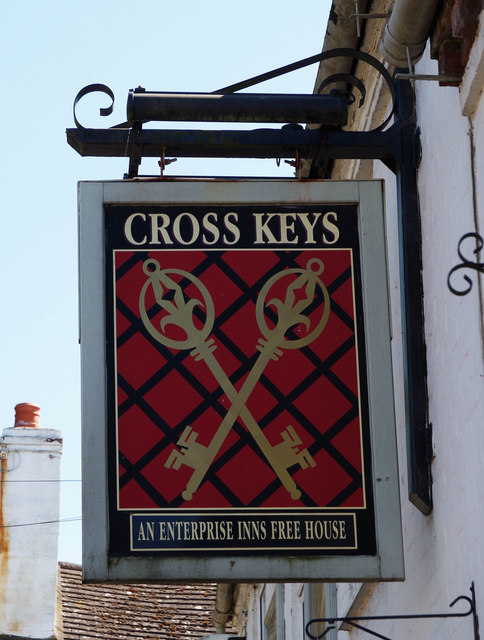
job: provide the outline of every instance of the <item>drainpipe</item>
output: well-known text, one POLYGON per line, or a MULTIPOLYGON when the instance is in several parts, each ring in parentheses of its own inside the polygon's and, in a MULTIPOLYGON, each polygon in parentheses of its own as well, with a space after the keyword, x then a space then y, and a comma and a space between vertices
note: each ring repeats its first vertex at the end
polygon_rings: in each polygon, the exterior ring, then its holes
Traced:
POLYGON ((235 583, 229 583, 225 584, 219 583, 217 586, 216 594, 215 611, 213 615, 212 620, 215 626, 217 634, 224 634, 227 623, 233 614, 233 600, 235 588, 235 583))
POLYGON ((409 68, 408 54, 412 65, 421 58, 425 48, 430 29, 439 0, 396 0, 381 44, 381 52, 386 61, 398 68, 409 68))

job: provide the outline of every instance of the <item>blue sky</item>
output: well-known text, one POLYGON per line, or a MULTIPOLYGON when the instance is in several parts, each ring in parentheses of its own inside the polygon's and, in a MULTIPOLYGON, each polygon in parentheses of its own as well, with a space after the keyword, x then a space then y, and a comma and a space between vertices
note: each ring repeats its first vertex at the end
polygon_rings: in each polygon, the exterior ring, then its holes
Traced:
MULTIPOLYGON (((64 438, 61 491, 61 529, 59 559, 81 562, 81 535, 80 402, 78 324, 77 225, 77 184, 78 180, 121 179, 129 166, 126 159, 82 158, 66 144, 65 129, 73 127, 72 106, 78 90, 91 83, 106 83, 116 95, 115 113, 108 118, 99 118, 99 107, 108 106, 109 98, 100 94, 86 97, 79 105, 78 118, 86 126, 104 128, 125 120, 127 91, 140 85, 148 90, 208 92, 320 52, 330 8, 330 0, 309 0, 298 5, 290 0, 249 0, 239 3, 216 0, 196 1, 95 2, 86 0, 80 4, 49 0, 43 3, 7 3, 2 11, 3 35, 0 43, 4 92, 1 99, 2 141, 0 147, 1 221, 0 279, 3 305, 0 317, 0 427, 13 427, 14 407, 19 402, 37 402, 41 407, 41 426, 61 430, 64 438)), ((167 175, 240 175, 292 177, 293 171, 287 164, 257 160, 242 161, 181 159, 167 168, 167 175)), ((252 89, 260 92, 312 93, 316 69, 314 65, 252 89)), ((141 173, 154 175, 158 170, 155 159, 142 164, 141 173)))

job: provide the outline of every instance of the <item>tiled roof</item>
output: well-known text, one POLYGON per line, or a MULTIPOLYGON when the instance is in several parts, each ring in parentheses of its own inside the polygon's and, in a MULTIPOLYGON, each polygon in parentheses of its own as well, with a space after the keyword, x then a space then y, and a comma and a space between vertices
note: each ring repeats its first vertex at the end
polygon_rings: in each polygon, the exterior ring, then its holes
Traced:
POLYGON ((165 640, 196 639, 216 632, 210 619, 214 611, 216 590, 216 584, 186 585, 133 584, 128 585, 110 584, 83 585, 81 581, 81 566, 62 562, 59 565, 58 596, 58 622, 62 630, 64 640, 88 640, 92 639, 115 640, 165 640))

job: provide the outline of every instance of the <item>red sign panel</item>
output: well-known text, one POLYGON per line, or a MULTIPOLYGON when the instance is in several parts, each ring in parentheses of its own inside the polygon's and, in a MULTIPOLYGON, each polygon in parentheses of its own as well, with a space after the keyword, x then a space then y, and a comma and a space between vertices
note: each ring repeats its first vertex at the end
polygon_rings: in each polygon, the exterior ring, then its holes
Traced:
POLYGON ((177 552, 204 553, 215 551, 303 553, 309 549, 338 554, 375 554, 375 530, 371 487, 365 357, 356 206, 262 208, 258 207, 143 207, 106 207, 109 377, 110 547, 112 553, 132 554, 177 552))

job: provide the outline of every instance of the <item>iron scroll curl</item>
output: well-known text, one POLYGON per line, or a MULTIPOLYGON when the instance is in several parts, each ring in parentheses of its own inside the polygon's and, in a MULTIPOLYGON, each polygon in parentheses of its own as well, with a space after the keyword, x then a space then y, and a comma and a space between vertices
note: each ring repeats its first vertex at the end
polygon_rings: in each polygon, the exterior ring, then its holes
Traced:
POLYGON ((114 94, 108 86, 100 83, 95 83, 86 86, 78 92, 74 101, 73 108, 73 116, 75 124, 78 129, 86 129, 77 119, 76 110, 77 105, 82 98, 89 93, 100 92, 109 96, 111 100, 111 103, 108 107, 100 108, 100 116, 109 116, 113 112, 114 104, 114 94))
POLYGON ((470 277, 466 274, 462 276, 468 286, 464 290, 456 289, 451 283, 452 275, 460 269, 472 269, 480 273, 484 273, 484 263, 467 259, 463 254, 462 247, 463 243, 468 239, 473 238, 476 242, 476 246, 472 253, 477 256, 481 252, 484 247, 484 239, 477 233, 471 232, 463 235, 459 241, 458 246, 458 256, 462 262, 453 267, 449 272, 447 281, 449 289, 454 295, 463 296, 469 293, 472 289, 473 283, 470 277))

